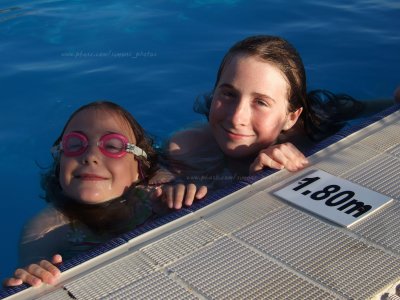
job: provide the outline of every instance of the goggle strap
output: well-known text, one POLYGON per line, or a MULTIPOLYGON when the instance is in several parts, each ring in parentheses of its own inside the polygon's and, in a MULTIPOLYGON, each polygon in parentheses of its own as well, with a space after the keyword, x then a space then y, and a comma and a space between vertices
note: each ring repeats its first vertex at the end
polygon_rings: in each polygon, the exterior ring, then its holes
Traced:
POLYGON ((137 156, 142 156, 147 159, 147 155, 145 151, 138 147, 138 146, 131 144, 128 143, 127 146, 126 151, 132 153, 137 156))
POLYGON ((51 154, 53 155, 57 155, 62 149, 62 145, 60 142, 60 144, 53 146, 50 150, 51 154))

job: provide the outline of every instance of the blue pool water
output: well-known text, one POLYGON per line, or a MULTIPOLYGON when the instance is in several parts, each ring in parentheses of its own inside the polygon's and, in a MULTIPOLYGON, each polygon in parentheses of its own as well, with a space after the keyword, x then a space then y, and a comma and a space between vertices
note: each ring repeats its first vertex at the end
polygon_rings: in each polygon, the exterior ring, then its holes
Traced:
POLYGON ((202 118, 191 111, 193 102, 197 95, 212 88, 219 63, 226 50, 235 42, 249 35, 260 34, 280 35, 292 42, 302 55, 307 71, 309 89, 324 88, 336 92, 346 92, 359 99, 390 99, 396 86, 400 86, 400 2, 396 0, 356 0, 351 2, 338 0, 260 1, 221 0, 169 1, 152 0, 130 1, 29 0, 21 1, 1 1, 0 8, 0 152, 2 207, 0 211, 2 246, 0 261, 0 278, 10 275, 17 264, 17 252, 18 236, 24 222, 44 207, 44 201, 40 198, 39 177, 40 167, 47 167, 51 160, 49 147, 58 135, 70 113, 84 103, 98 99, 111 99, 129 109, 143 126, 152 134, 161 139, 177 129, 202 118))

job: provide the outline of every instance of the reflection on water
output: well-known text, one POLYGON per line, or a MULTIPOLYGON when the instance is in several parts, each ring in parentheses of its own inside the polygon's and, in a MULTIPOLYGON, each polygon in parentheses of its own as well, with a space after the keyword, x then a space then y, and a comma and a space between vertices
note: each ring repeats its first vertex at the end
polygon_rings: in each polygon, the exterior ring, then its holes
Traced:
POLYGON ((148 131, 157 137, 163 138, 173 131, 203 117, 192 113, 193 101, 197 95, 212 88, 219 63, 225 51, 236 41, 248 35, 263 34, 281 35, 293 43, 302 55, 308 74, 309 89, 323 88, 338 92, 346 92, 359 99, 389 99, 399 82, 400 54, 400 3, 396 0, 389 1, 357 0, 350 4, 337 0, 324 1, 306 0, 287 2, 273 0, 233 1, 224 0, 168 1, 104 1, 52 0, 27 1, 3 1, 0 5, 0 51, 1 55, 0 147, 1 182, 3 206, 0 211, 3 255, 0 259, 1 277, 9 275, 16 265, 18 236, 23 223, 44 205, 39 187, 39 166, 48 166, 51 159, 49 149, 71 112, 84 103, 97 99, 110 99, 128 108, 148 131))

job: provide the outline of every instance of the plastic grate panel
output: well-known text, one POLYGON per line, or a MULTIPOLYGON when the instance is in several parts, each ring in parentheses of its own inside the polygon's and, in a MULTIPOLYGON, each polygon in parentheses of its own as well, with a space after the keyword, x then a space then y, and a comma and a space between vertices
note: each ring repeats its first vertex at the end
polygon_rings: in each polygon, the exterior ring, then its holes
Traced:
POLYGON ((180 278, 199 293, 208 299, 338 299, 334 295, 312 283, 300 277, 272 261, 251 250, 239 243, 229 238, 225 237, 199 252, 171 266, 170 271, 180 278))
POLYGON ((399 180, 394 180, 400 178, 400 159, 397 159, 393 156, 384 153, 377 156, 364 164, 362 164, 344 174, 343 177, 351 181, 371 189, 375 191, 400 200, 400 189, 399 180))
MULTIPOLYGON (((378 150, 383 152, 392 147, 400 144, 400 126, 397 122, 397 124, 391 124, 384 126, 378 134, 370 135, 363 140, 362 143, 370 147, 378 150)), ((382 120, 383 123, 386 120, 382 120)))
POLYGON ((154 267, 144 255, 138 252, 134 252, 107 265, 93 271, 88 274, 81 277, 80 278, 65 285, 65 287, 72 295, 78 299, 97 299, 106 295, 124 286, 141 278, 154 271, 154 267))
POLYGON ((379 152, 373 149, 361 144, 357 143, 334 154, 330 155, 328 159, 324 159, 314 165, 317 168, 325 171, 333 175, 339 176, 340 175, 360 164, 371 159, 379 154, 379 152))
POLYGON ((394 282, 400 278, 400 257, 388 254, 381 250, 352 237, 317 219, 288 206, 271 214, 267 217, 235 234, 239 238, 255 247, 261 251, 274 257, 283 263, 309 276, 334 291, 353 299, 366 299, 375 295, 388 285, 388 283, 394 282))
POLYGON ((390 249, 400 255, 400 201, 395 201, 379 211, 370 217, 351 227, 354 232, 374 242, 390 249))
POLYGON ((222 237, 222 234, 203 221, 199 221, 176 232, 141 249, 141 251, 147 255, 159 265, 163 266, 189 254, 222 237))
POLYGON ((163 273, 156 272, 122 288, 103 298, 104 300, 109 299, 177 299, 199 299, 193 295, 163 273))
POLYGON ((41 297, 36 298, 34 299, 41 300, 69 300, 73 299, 68 295, 68 291, 67 291, 64 289, 60 289, 53 292, 51 292, 41 297))
POLYGON ((255 221, 269 213, 285 205, 281 202, 271 197, 264 192, 259 192, 251 197, 240 202, 232 206, 217 214, 205 218, 206 221, 226 234, 231 233, 255 221))
POLYGON ((396 145, 398 146, 394 146, 393 148, 389 149, 388 153, 397 157, 400 158, 400 145, 396 145))

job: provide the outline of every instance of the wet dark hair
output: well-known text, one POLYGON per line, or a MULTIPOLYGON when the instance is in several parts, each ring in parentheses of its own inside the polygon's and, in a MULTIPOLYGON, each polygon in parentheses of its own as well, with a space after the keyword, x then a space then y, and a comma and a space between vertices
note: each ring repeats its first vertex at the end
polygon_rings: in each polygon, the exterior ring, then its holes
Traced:
MULTIPOLYGON (((72 221, 78 220, 86 224, 90 228, 95 231, 105 231, 110 232, 110 228, 120 221, 131 219, 135 213, 133 204, 136 193, 132 192, 137 183, 134 183, 121 197, 99 204, 84 204, 64 195, 59 181, 60 165, 60 156, 55 154, 53 165, 49 168, 47 172, 43 173, 41 179, 41 186, 45 193, 43 197, 47 202, 53 203, 55 207, 67 216, 72 221), (130 204, 130 210, 126 207, 130 204)), ((135 156, 138 162, 139 172, 143 178, 139 178, 141 182, 145 182, 156 172, 158 158, 156 152, 153 147, 153 140, 146 135, 144 130, 131 114, 126 110, 117 104, 109 101, 96 101, 84 105, 71 114, 65 125, 60 135, 52 145, 57 146, 61 141, 65 131, 71 120, 80 112, 89 109, 108 111, 116 114, 126 121, 130 126, 136 139, 136 145, 147 153, 147 159, 141 156, 135 156)))
MULTIPOLYGON (((241 54, 254 57, 262 61, 270 63, 277 67, 285 76, 288 82, 289 88, 287 92, 289 101, 288 111, 293 112, 303 106, 303 111, 299 119, 309 137, 313 140, 319 140, 334 133, 344 125, 346 120, 351 119, 363 110, 363 104, 350 96, 345 94, 335 94, 325 90, 315 90, 307 93, 305 69, 301 57, 295 48, 287 41, 281 37, 266 35, 250 36, 234 44, 225 55, 221 63, 218 71, 214 89, 216 88, 226 65, 237 55, 241 54)), ((203 113, 208 117, 211 105, 213 92, 208 94, 203 95, 204 99, 198 98, 194 107, 195 111, 203 113)))

